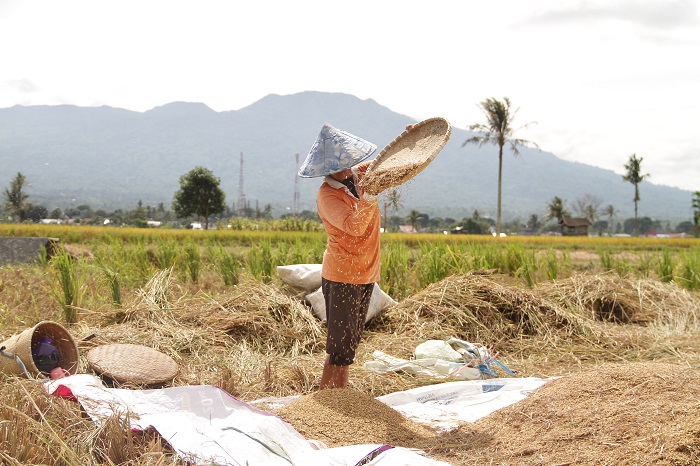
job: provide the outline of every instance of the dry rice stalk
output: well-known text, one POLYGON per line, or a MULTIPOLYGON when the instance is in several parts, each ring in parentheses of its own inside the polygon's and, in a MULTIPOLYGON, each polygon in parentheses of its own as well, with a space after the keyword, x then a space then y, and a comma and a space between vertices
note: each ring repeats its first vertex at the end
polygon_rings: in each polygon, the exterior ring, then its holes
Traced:
POLYGON ((567 333, 589 334, 594 330, 582 319, 568 312, 557 304, 542 298, 530 290, 501 284, 497 275, 491 276, 467 273, 463 275, 454 275, 432 285, 388 310, 386 314, 392 331, 399 333, 412 333, 425 338, 432 338, 438 335, 449 335, 475 342, 482 341, 486 342, 509 338, 518 338, 525 335, 534 335, 548 340, 555 331, 563 330, 567 333))
POLYGON ((165 309, 169 306, 168 297, 169 291, 174 279, 173 276, 173 266, 167 269, 161 270, 154 275, 144 287, 138 293, 142 300, 136 306, 140 308, 145 308, 153 310, 165 309))
POLYGON ((223 332, 237 339, 245 339, 260 346, 270 346, 281 352, 293 356, 314 350, 325 338, 325 332, 311 310, 298 299, 285 293, 279 288, 257 282, 241 284, 230 292, 211 300, 199 309, 188 308, 188 314, 179 320, 189 325, 205 326, 219 332, 223 332))
POLYGON ((680 326, 683 332, 687 327, 698 329, 700 306, 697 300, 674 284, 645 279, 634 280, 621 277, 613 272, 606 274, 576 274, 569 278, 542 284, 538 288, 545 297, 561 305, 595 320, 620 324, 636 324, 647 325, 655 322, 660 325, 680 326))
POLYGON ((75 403, 46 395, 41 384, 31 380, 8 377, 0 386, 0 449, 4 456, 0 456, 0 464, 88 464, 85 458, 89 451, 77 445, 74 436, 75 431, 92 427, 92 422, 82 419, 79 406, 75 403))

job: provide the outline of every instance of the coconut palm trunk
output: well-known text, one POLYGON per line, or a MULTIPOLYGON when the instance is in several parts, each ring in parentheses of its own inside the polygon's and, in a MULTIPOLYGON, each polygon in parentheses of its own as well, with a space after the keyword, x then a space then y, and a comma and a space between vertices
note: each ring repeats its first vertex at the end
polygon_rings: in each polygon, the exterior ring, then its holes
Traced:
POLYGON ((502 204, 502 174, 503 152, 503 148, 502 144, 499 148, 498 178, 498 182, 497 189, 498 189, 497 196, 497 213, 496 232, 499 236, 501 232, 502 204))
POLYGON ((481 146, 487 143, 497 145, 499 149, 497 199, 497 209, 496 236, 500 236, 502 219, 502 179, 503 147, 509 141, 511 150, 515 156, 519 155, 518 146, 532 145, 537 148, 536 144, 526 140, 513 138, 515 130, 511 127, 516 111, 511 111, 509 98, 504 98, 503 102, 494 98, 490 98, 479 104, 487 120, 486 124, 471 124, 468 129, 481 133, 470 138, 461 145, 464 146, 470 143, 476 143, 481 146))

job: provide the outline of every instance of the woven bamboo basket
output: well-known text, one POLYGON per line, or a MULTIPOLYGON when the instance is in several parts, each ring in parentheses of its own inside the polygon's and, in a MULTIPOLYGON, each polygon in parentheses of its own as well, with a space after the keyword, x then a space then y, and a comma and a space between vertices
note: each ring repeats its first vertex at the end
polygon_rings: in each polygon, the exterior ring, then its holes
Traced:
POLYGON ((451 125, 445 118, 431 118, 416 124, 409 130, 405 131, 385 147, 376 158, 359 184, 366 193, 376 195, 389 188, 398 186, 413 178, 426 168, 444 147, 451 136, 451 125))
POLYGON ((98 346, 92 349, 87 353, 87 359, 90 366, 95 372, 119 383, 130 383, 140 385, 159 385, 171 380, 177 375, 178 367, 174 360, 169 356, 157 350, 146 346, 133 344, 110 344, 98 346))
POLYGON ((40 377, 45 375, 36 365, 32 351, 33 346, 37 344, 42 338, 46 337, 52 339, 58 353, 58 366, 74 374, 78 371, 79 352, 76 344, 70 334, 64 327, 57 323, 49 321, 42 321, 18 334, 11 337, 3 342, 0 347, 4 347, 0 356, 0 371, 8 374, 19 375, 28 375, 32 377, 40 377))

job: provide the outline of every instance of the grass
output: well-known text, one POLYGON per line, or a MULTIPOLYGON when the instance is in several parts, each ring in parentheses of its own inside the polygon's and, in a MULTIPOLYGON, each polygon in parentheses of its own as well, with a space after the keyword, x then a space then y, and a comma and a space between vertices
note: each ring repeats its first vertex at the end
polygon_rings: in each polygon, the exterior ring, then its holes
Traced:
POLYGON ((48 263, 54 278, 52 282, 52 289, 57 300, 63 311, 66 324, 72 324, 77 322, 77 315, 76 308, 81 306, 85 290, 83 284, 83 280, 80 269, 80 265, 78 261, 65 251, 61 250, 55 256, 50 259, 48 263))

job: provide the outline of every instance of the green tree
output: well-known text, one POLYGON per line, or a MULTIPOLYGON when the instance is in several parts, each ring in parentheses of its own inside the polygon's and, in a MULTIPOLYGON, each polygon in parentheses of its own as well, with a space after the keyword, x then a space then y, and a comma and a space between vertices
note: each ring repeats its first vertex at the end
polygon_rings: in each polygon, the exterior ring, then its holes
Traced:
POLYGON ((542 223, 539 218, 537 214, 532 214, 528 220, 526 226, 527 229, 535 233, 538 232, 541 227, 542 227, 542 223))
POLYGON ((628 163, 623 166, 627 171, 626 175, 623 175, 623 180, 634 185, 635 192, 634 197, 635 223, 634 232, 635 236, 639 234, 638 213, 638 203, 640 199, 638 186, 642 181, 650 176, 649 174, 641 174, 641 165, 643 158, 641 157, 637 158, 636 154, 632 154, 629 159, 628 163))
POLYGON ((177 216, 181 218, 196 215, 198 222, 203 216, 205 220, 205 228, 208 229, 209 220, 209 216, 224 211, 226 207, 225 202, 225 194, 220 187, 220 180, 214 176, 211 170, 201 167, 196 167, 192 170, 179 178, 180 188, 175 194, 172 206, 177 216))
POLYGON ((129 217, 130 223, 138 227, 143 228, 147 227, 148 216, 147 211, 143 206, 142 200, 138 200, 137 207, 135 210, 129 212, 129 217))
POLYGON ((661 230, 661 224, 659 220, 654 220, 647 216, 643 216, 638 218, 631 218, 625 219, 623 226, 623 232, 630 235, 639 234, 644 235, 654 230, 661 230))
POLYGON ((693 217, 694 231, 694 235, 696 238, 700 237, 700 191, 694 191, 692 199, 693 217))
POLYGON ((694 234, 694 223, 690 221, 683 221, 678 224, 675 229, 675 232, 678 233, 694 234))
POLYGON ((11 182, 10 187, 5 189, 4 193, 6 209, 16 218, 21 222, 26 218, 26 202, 29 196, 24 190, 29 186, 26 178, 22 173, 18 172, 11 182))
POLYGON ((48 218, 48 210, 45 206, 41 205, 36 205, 31 203, 27 203, 24 210, 25 214, 25 218, 33 221, 34 222, 39 222, 43 219, 48 218))
POLYGON ((385 199, 383 203, 384 217, 384 231, 388 231, 389 228, 388 223, 387 210, 390 206, 395 214, 402 205, 401 196, 401 192, 396 188, 391 188, 386 191, 385 199))
MULTIPOLYGON (((494 98, 489 98, 479 104, 487 120, 487 124, 479 123, 470 125, 469 130, 481 133, 470 138, 463 143, 462 147, 470 143, 476 143, 480 147, 486 143, 497 145, 499 149, 498 170, 498 187, 497 208, 496 235, 500 236, 501 228, 502 172, 503 150, 506 143, 510 143, 510 148, 515 156, 519 155, 518 147, 532 145, 538 148, 537 144, 523 139, 518 139, 513 137, 516 130, 512 126, 517 109, 511 112, 511 104, 509 98, 504 98, 502 102, 494 98)), ((519 129, 525 128, 532 123, 528 123, 519 129)))
POLYGON ((473 218, 465 218, 453 228, 451 229, 451 233, 460 234, 476 234, 480 235, 484 234, 488 234, 489 230, 489 225, 484 222, 478 221, 473 218))
POLYGON ((549 220, 556 219, 560 223, 564 217, 569 217, 570 213, 565 206, 566 201, 562 200, 560 197, 556 196, 548 203, 547 208, 548 213, 546 217, 546 221, 551 221, 549 220))
POLYGON ((412 227, 413 231, 417 233, 417 229, 416 226, 420 220, 421 216, 420 212, 416 210, 411 210, 409 214, 406 218, 406 219, 412 227))

